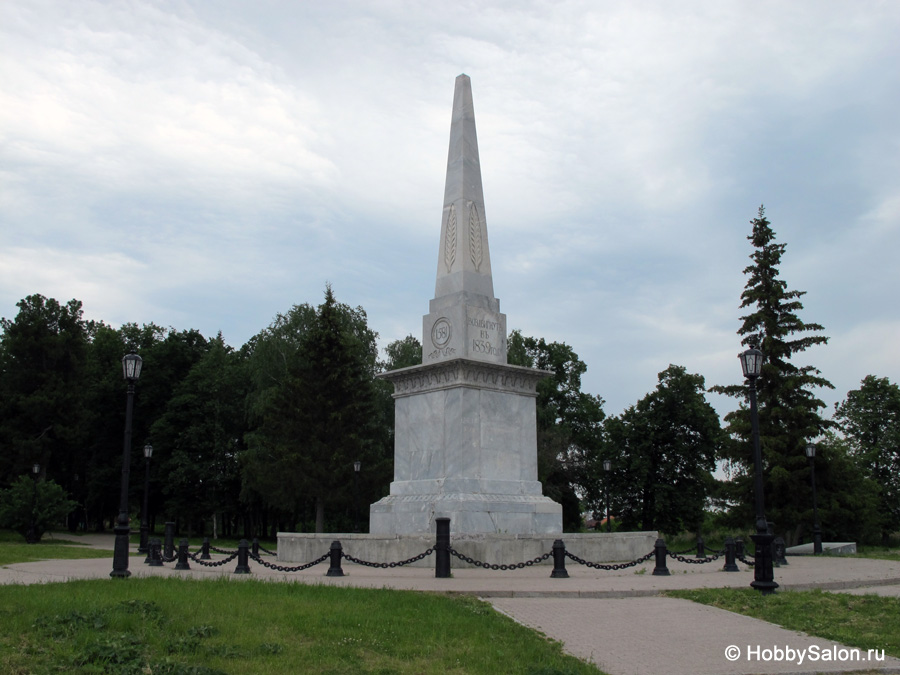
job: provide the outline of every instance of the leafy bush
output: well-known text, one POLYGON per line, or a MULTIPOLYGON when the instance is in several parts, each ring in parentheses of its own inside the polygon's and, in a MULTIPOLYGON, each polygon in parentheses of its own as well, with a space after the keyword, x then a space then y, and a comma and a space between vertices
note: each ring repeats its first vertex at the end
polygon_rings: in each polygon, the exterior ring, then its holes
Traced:
POLYGON ((0 491, 0 526, 14 530, 23 536, 30 543, 37 543, 47 529, 63 521, 69 512, 78 505, 74 502, 69 500, 63 488, 53 481, 44 481, 36 482, 27 476, 22 475, 8 489, 0 491))

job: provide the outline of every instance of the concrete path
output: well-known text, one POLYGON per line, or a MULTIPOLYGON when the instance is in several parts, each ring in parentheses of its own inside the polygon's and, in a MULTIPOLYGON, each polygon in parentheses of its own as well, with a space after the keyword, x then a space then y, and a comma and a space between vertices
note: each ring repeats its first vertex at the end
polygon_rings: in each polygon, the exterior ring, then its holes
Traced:
MULTIPOLYGON (((652 576, 653 562, 625 570, 599 571, 567 561, 568 579, 550 579, 551 566, 536 566, 510 571, 455 568, 451 579, 435 579, 433 567, 379 569, 343 562, 344 577, 326 577, 327 562, 304 571, 280 571, 250 561, 251 575, 234 575, 235 561, 214 568, 190 561, 190 571, 174 571, 174 564, 153 568, 142 563, 144 556, 130 558, 131 575, 206 578, 223 575, 236 581, 252 578, 272 581, 472 594, 490 601, 498 610, 562 643, 565 651, 592 662, 611 675, 656 673, 709 675, 720 674, 850 672, 900 673, 900 659, 860 652, 826 640, 783 629, 770 623, 658 594, 670 589, 732 587, 748 587, 753 571, 742 564, 740 573, 724 573, 720 561, 699 565, 669 560, 670 576, 652 576)), ((900 598, 900 562, 856 558, 804 557, 791 559, 789 565, 774 570, 781 590, 818 588, 858 593, 877 593, 900 598)), ((0 583, 45 583, 87 578, 109 578, 112 559, 108 558, 81 560, 56 560, 10 565, 0 568, 0 583)), ((86 535, 78 542, 112 550, 112 535, 86 535)), ((280 565, 272 557, 262 556, 271 565, 280 565)), ((213 554, 213 562, 226 556, 213 554)))

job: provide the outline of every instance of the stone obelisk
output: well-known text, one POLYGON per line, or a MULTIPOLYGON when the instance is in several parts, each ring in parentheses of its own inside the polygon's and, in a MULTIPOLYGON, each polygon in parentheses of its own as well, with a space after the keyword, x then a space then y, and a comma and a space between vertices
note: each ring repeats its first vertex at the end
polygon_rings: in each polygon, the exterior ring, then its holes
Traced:
POLYGON ((561 506, 543 495, 537 476, 535 387, 548 372, 507 364, 506 319, 494 294, 470 77, 462 75, 456 78, 435 291, 428 314, 423 317, 423 364, 382 374, 395 385, 395 467, 389 495, 370 507, 371 533, 426 534, 434 532, 434 517, 449 517, 455 534, 549 534, 562 532, 561 506))

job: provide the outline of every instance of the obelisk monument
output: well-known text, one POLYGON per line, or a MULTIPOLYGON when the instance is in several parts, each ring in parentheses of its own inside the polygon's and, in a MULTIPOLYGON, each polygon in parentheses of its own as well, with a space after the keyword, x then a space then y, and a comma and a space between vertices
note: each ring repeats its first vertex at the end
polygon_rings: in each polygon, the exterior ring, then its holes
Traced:
POLYGON ((506 319, 494 294, 470 77, 463 75, 456 78, 434 299, 423 319, 423 364, 386 373, 381 376, 395 384, 395 467, 389 495, 370 507, 370 533, 433 534, 435 517, 449 517, 455 534, 550 534, 562 532, 561 506, 543 495, 538 481, 535 401, 537 384, 548 372, 507 364, 506 319))

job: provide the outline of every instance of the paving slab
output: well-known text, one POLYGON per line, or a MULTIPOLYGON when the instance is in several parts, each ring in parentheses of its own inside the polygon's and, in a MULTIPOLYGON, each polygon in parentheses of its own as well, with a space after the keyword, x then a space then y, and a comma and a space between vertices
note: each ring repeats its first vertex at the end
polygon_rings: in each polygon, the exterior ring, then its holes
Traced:
POLYGON ((708 675, 747 675, 759 673, 833 673, 858 672, 900 673, 900 659, 848 648, 835 642, 788 630, 767 622, 681 599, 654 597, 634 597, 619 599, 495 598, 490 601, 498 610, 562 643, 566 651, 592 663, 611 675, 645 675, 649 673, 708 675))

